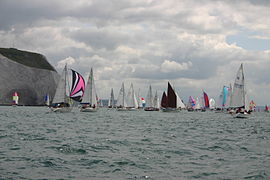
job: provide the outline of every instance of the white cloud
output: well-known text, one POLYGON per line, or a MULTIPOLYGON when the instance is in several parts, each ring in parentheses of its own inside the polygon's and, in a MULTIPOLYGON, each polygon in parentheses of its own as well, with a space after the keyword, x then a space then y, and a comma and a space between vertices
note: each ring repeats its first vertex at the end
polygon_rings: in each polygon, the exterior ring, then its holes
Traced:
POLYGON ((57 68, 59 69, 63 69, 63 68, 67 63, 68 66, 72 66, 76 61, 74 58, 69 56, 70 57, 64 58, 66 59, 60 60, 57 64, 57 68))
POLYGON ((161 65, 161 71, 166 73, 175 72, 186 70, 187 70, 192 66, 192 62, 188 61, 189 62, 183 62, 182 64, 180 63, 174 62, 176 61, 165 60, 161 65))

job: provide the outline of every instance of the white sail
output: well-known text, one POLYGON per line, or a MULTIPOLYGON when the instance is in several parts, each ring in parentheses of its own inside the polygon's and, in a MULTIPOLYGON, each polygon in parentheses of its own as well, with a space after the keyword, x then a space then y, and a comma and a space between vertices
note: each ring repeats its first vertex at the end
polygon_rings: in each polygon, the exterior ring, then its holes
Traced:
POLYGON ((62 103, 60 102, 68 103, 67 94, 67 82, 66 84, 67 80, 67 65, 65 65, 65 66, 62 73, 58 83, 57 87, 52 103, 62 103))
POLYGON ((236 77, 233 88, 231 99, 231 107, 235 108, 240 107, 244 107, 245 105, 245 91, 244 76, 243 69, 243 65, 242 63, 236 75, 236 77))
POLYGON ((146 102, 146 106, 144 107, 153 107, 154 105, 153 101, 153 97, 151 85, 150 84, 149 89, 147 95, 146 102))
POLYGON ((215 101, 212 97, 209 101, 209 108, 211 109, 215 109, 215 105, 216 107, 215 102, 215 101))
POLYGON ((50 97, 48 93, 45 98, 45 105, 49 106, 50 104, 50 97))
POLYGON ((180 97, 177 92, 175 92, 177 97, 177 106, 175 107, 183 109, 186 108, 185 104, 183 103, 180 97))
POLYGON ((218 108, 222 109, 223 107, 223 89, 222 91, 218 98, 217 108, 218 108))
POLYGON ((232 88, 231 83, 228 90, 227 101, 226 106, 224 107, 228 108, 232 106, 232 88))
POLYGON ((97 97, 96 92, 94 79, 93 74, 93 70, 92 67, 88 78, 87 84, 85 88, 85 90, 81 103, 84 104, 90 104, 92 106, 96 106, 97 108, 97 97))
POLYGON ((108 106, 110 107, 114 107, 115 105, 114 100, 114 96, 113 87, 111 90, 110 100, 109 98, 108 106))
POLYGON ((123 107, 127 107, 127 105, 125 95, 124 83, 123 82, 120 90, 119 93, 117 100, 116 106, 118 107, 122 106, 123 107))
POLYGON ((153 104, 154 108, 158 108, 159 109, 160 108, 160 104, 158 96, 157 91, 156 92, 153 100, 153 104))
POLYGON ((127 107, 134 108, 138 108, 138 104, 136 96, 133 88, 133 84, 131 82, 131 85, 126 99, 127 101, 127 107))
POLYGON ((18 105, 19 97, 17 92, 16 91, 13 95, 13 105, 18 105))
POLYGON ((142 97, 140 95, 140 90, 139 88, 137 95, 137 97, 138 107, 141 108, 143 107, 142 97))
POLYGON ((198 97, 196 99, 196 103, 194 109, 198 110, 201 109, 200 101, 198 97))

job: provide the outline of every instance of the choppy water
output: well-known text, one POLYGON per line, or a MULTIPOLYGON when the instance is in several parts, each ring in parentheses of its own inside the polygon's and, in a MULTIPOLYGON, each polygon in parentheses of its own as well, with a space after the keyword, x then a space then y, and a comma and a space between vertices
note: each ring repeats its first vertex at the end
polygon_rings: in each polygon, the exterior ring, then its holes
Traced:
POLYGON ((270 179, 270 114, 264 113, 254 113, 250 119, 234 119, 229 115, 210 112, 191 112, 169 113, 136 111, 138 112, 119 112, 111 110, 103 109, 96 113, 80 113, 76 108, 70 113, 62 114, 50 113, 46 107, 0 107, 0 179, 113 179, 158 179, 162 180, 183 179, 270 179))

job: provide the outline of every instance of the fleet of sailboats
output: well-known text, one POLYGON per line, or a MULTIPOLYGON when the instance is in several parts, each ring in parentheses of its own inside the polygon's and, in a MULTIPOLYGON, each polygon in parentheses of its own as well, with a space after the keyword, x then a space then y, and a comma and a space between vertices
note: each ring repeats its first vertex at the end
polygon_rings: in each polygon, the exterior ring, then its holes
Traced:
MULTIPOLYGON (((168 81, 167 91, 163 93, 160 102, 157 90, 154 95, 150 84, 147 94, 146 99, 140 96, 140 88, 137 95, 137 97, 132 82, 128 92, 126 95, 124 83, 122 83, 117 100, 115 102, 113 88, 111 90, 110 97, 108 101, 108 108, 115 108, 119 111, 127 111, 136 110, 142 108, 146 111, 159 111, 160 109, 164 112, 173 112, 181 110, 195 111, 216 110, 220 112, 228 112, 237 118, 247 118, 250 114, 251 111, 255 111, 256 105, 253 100, 248 103, 243 65, 241 64, 236 74, 236 77, 233 85, 223 86, 222 90, 217 102, 213 98, 209 98, 207 93, 203 90, 202 92, 202 96, 194 99, 191 95, 186 105, 181 98, 169 82, 168 81)), ((80 112, 96 112, 102 101, 98 99, 96 91, 94 77, 92 68, 91 67, 86 86, 82 75, 74 70, 70 69, 72 75, 71 79, 72 84, 70 89, 69 86, 69 81, 67 65, 65 65, 58 83, 55 94, 51 103, 49 94, 46 95, 44 99, 44 104, 50 107, 53 112, 70 112, 72 109, 72 105, 74 101, 80 102, 80 112)), ((12 99, 13 100, 12 105, 18 105, 19 97, 17 92, 14 92, 12 99)), ((269 113, 269 108, 266 104, 265 111, 269 113)))

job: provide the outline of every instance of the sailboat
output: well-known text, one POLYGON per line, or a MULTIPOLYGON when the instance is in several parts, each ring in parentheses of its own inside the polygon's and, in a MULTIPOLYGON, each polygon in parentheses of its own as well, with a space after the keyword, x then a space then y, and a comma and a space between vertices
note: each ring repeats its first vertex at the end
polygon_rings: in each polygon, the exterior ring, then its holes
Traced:
POLYGON ((145 105, 145 101, 144 98, 140 96, 140 90, 139 88, 137 95, 138 108, 141 109, 144 107, 143 103, 143 101, 145 105))
POLYGON ((177 109, 177 96, 174 90, 169 82, 168 83, 167 94, 166 96, 165 91, 163 94, 161 106, 163 112, 175 112, 177 109))
POLYGON ((188 109, 186 110, 190 111, 194 111, 196 102, 194 98, 191 96, 189 96, 188 107, 188 109))
POLYGON ((84 92, 85 85, 83 77, 77 72, 73 70, 71 70, 72 72, 72 85, 71 90, 68 89, 67 86, 68 88, 67 82, 68 84, 68 78, 67 65, 65 65, 57 86, 56 92, 51 105, 50 108, 53 112, 69 112, 72 110, 71 103, 71 99, 75 100, 76 101, 80 101, 82 96, 84 92), (67 96, 67 92, 68 90, 68 94, 67 96))
POLYGON ((202 109, 201 108, 200 102, 198 96, 196 99, 195 107, 194 105, 194 110, 198 111, 202 109))
POLYGON ((175 93, 177 97, 177 103, 176 107, 180 110, 186 109, 186 107, 182 100, 176 91, 175 93))
POLYGON ((157 111, 160 109, 155 107, 154 107, 158 100, 159 99, 155 99, 155 103, 154 101, 154 98, 159 98, 155 96, 155 97, 153 96, 152 89, 151 85, 150 84, 149 89, 147 95, 145 108, 143 109, 146 111, 157 111))
POLYGON ((155 111, 159 111, 160 107, 159 96, 158 98, 157 90, 156 92, 153 100, 153 104, 155 111))
POLYGON ((12 100, 13 98, 12 106, 17 106, 18 105, 19 97, 17 92, 14 92, 13 95, 12 100))
POLYGON ((233 88, 231 99, 231 108, 235 109, 236 110, 235 113, 236 113, 235 117, 238 118, 247 118, 249 114, 247 111, 247 107, 248 105, 246 101, 247 100, 246 96, 245 85, 245 81, 243 68, 243 64, 241 64, 237 73, 233 88))
POLYGON ((98 107, 97 96, 95 86, 94 78, 93 73, 93 69, 91 68, 87 83, 84 94, 82 98, 80 111, 83 112, 96 112, 98 107))
POLYGON ((264 112, 269 112, 269 107, 270 106, 266 105, 265 106, 264 112))
POLYGON ((46 106, 50 106, 50 98, 49 94, 46 94, 44 100, 46 106))
POLYGON ((115 107, 115 103, 114 96, 113 87, 111 90, 110 98, 108 102, 108 108, 114 108, 115 107))
POLYGON ((215 100, 212 98, 210 98, 209 102, 209 106, 210 110, 214 110, 216 107, 215 100))
POLYGON ((125 91, 124 84, 123 82, 120 90, 119 93, 117 100, 116 106, 118 111, 126 111, 129 110, 125 107, 127 107, 126 97, 125 96, 125 91))
POLYGON ((134 110, 138 109, 138 104, 136 96, 134 90, 132 82, 128 93, 126 98, 127 102, 127 109, 130 110, 134 110))

